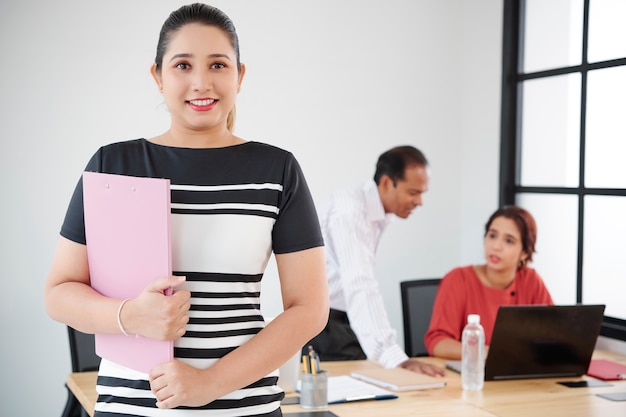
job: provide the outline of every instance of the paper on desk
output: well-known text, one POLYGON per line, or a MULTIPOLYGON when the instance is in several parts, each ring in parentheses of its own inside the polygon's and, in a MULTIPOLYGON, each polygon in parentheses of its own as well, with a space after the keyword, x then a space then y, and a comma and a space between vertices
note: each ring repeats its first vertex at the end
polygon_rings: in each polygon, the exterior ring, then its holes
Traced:
POLYGON ((382 388, 376 386, 363 381, 358 380, 348 375, 343 375, 339 376, 331 376, 328 380, 328 404, 368 400, 375 400, 392 399, 399 398, 395 394, 382 388))

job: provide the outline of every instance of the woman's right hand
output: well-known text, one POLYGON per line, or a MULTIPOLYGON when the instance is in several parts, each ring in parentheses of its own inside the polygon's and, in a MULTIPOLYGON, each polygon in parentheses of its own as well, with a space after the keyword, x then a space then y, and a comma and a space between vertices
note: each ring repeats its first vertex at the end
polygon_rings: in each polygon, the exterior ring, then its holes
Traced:
POLYGON ((120 313, 120 320, 127 333, 140 335, 146 337, 159 340, 176 340, 185 334, 185 326, 189 320, 188 313, 190 306, 190 291, 175 288, 185 283, 185 277, 171 276, 156 280, 146 287, 138 297, 130 300, 125 303, 120 313), (166 295, 172 289, 172 295, 166 295))

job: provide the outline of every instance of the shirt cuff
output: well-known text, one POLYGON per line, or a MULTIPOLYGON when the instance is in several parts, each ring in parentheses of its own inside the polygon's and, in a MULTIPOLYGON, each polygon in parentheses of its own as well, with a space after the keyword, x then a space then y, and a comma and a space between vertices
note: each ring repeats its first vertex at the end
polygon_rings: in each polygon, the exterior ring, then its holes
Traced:
POLYGON ((394 368, 401 364, 409 359, 408 355, 396 344, 384 351, 379 360, 380 363, 386 368, 394 368))

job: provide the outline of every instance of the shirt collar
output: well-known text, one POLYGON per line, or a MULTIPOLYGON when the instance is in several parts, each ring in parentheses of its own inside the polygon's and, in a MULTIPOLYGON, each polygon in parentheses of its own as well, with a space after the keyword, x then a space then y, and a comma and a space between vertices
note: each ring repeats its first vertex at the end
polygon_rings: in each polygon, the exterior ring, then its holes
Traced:
POLYGON ((392 221, 395 216, 393 213, 385 213, 384 209, 378 190, 376 182, 374 180, 370 180, 363 185, 363 190, 366 203, 367 217, 370 222, 382 223, 383 227, 388 225, 392 221))

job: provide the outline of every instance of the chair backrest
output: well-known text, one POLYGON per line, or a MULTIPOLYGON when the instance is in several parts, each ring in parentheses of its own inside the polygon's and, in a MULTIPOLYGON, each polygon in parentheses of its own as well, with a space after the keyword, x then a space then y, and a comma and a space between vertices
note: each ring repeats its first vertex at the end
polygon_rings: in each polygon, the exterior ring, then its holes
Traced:
POLYGON ((436 279, 426 279, 405 281, 401 282, 401 295, 403 315, 403 322, 405 351, 410 357, 423 356, 429 356, 424 343, 424 336, 429 327, 435 296, 441 279, 436 279))
POLYGON ((71 358, 72 372, 97 371, 101 360, 95 353, 95 338, 93 334, 86 334, 76 330, 71 327, 67 326, 71 358))

